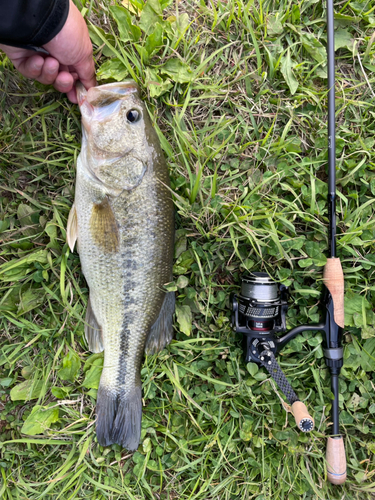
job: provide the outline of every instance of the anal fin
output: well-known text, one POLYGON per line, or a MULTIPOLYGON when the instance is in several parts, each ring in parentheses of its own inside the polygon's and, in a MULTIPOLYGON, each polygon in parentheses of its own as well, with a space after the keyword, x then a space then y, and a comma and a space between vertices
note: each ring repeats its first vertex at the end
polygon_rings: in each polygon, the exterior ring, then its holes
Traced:
POLYGON ((91 352, 96 353, 102 352, 104 349, 102 334, 102 329, 98 323, 92 308, 91 303, 89 298, 88 302, 85 320, 85 336, 88 343, 89 349, 91 352))
POLYGON ((173 337, 173 315, 175 308, 175 296, 174 292, 168 292, 165 296, 158 318, 152 327, 146 341, 145 350, 146 354, 154 354, 162 350, 168 344, 169 344, 173 337))

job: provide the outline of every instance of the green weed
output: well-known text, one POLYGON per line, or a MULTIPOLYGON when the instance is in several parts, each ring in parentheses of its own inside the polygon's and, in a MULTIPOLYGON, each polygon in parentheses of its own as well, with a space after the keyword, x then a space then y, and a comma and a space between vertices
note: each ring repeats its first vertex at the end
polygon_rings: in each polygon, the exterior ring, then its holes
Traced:
POLYGON ((75 164, 80 148, 80 116, 77 108, 51 89, 23 80, 4 57, 1 62, 0 295, 1 328, 0 347, 0 497, 5 499, 152 499, 361 500, 374 498, 374 400, 375 338, 374 319, 375 221, 374 92, 375 50, 373 4, 350 1, 336 5, 337 117, 338 252, 344 267, 346 290, 345 364, 340 380, 341 427, 345 437, 349 477, 345 487, 333 487, 326 482, 325 437, 329 432, 331 402, 330 377, 325 367, 320 334, 305 332, 286 346, 278 358, 295 391, 311 410, 317 425, 311 436, 298 433, 290 415, 285 413, 264 369, 243 362, 240 340, 230 329, 229 294, 238 290, 239 276, 246 270, 264 270, 290 287, 294 299, 288 314, 288 328, 318 320, 323 267, 326 261, 327 243, 326 33, 324 5, 314 1, 218 1, 125 0, 121 3, 76 0, 90 27, 100 83, 133 78, 138 82, 168 160, 177 215, 174 281, 168 287, 177 293, 176 338, 161 354, 146 358, 142 370, 144 403, 141 447, 133 454, 118 447, 100 448, 95 437, 95 403, 103 356, 88 352, 83 333, 88 290, 81 273, 78 254, 68 252, 65 229, 74 194, 75 164))

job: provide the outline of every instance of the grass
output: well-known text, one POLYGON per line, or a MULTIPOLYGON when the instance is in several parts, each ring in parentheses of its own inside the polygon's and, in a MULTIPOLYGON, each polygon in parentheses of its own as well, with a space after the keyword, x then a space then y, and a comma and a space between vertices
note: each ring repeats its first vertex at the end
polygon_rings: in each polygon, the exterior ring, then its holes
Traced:
POLYGON ((243 362, 239 339, 230 328, 229 295, 238 290, 240 274, 247 270, 264 270, 291 287, 293 300, 288 315, 288 327, 316 321, 327 243, 325 12, 322 3, 274 1, 182 2, 129 0, 128 11, 109 6, 109 1, 77 3, 89 23, 101 83, 131 76, 137 80, 161 140, 169 166, 177 216, 175 278, 170 288, 177 291, 176 339, 160 355, 145 358, 142 372, 144 400, 141 447, 133 454, 115 445, 107 449, 97 445, 94 426, 96 393, 103 357, 89 353, 83 335, 83 320, 88 294, 77 254, 68 252, 65 229, 74 194, 75 162, 80 149, 80 117, 78 109, 54 90, 22 79, 5 58, 1 64, 0 277, 1 336, 0 341, 0 499, 143 499, 366 500, 375 498, 374 465, 374 385, 375 353, 374 304, 375 229, 374 84, 375 59, 373 2, 336 2, 337 115, 338 252, 344 267, 346 290, 345 366, 340 379, 341 429, 345 436, 349 475, 345 487, 333 487, 326 482, 325 439, 330 423, 330 377, 325 367, 320 336, 307 331, 285 347, 278 359, 296 392, 313 413, 318 428, 309 436, 297 432, 264 370, 243 362))

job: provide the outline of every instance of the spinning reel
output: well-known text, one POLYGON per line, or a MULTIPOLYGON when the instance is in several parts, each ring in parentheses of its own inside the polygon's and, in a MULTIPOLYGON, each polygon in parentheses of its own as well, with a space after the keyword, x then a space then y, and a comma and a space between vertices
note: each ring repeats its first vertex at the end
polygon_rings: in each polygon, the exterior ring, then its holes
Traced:
POLYGON ((288 288, 273 281, 267 273, 261 272, 254 272, 242 278, 241 289, 241 293, 238 297, 234 295, 232 304, 233 312, 232 322, 237 332, 243 334, 243 346, 245 354, 245 361, 250 362, 261 363, 260 355, 266 348, 275 355, 277 351, 277 338, 274 334, 286 331, 286 327, 285 320, 288 307, 288 288))
MULTIPOLYGON (((243 344, 245 363, 254 362, 265 367, 288 399, 298 427, 302 432, 310 432, 314 427, 314 420, 309 414, 305 405, 300 401, 287 380, 276 360, 275 356, 286 344, 300 333, 309 330, 325 332, 325 347, 324 352, 327 366, 331 369, 331 373, 338 375, 343 362, 343 356, 341 344, 342 328, 337 327, 334 318, 334 306, 331 294, 325 286, 323 297, 325 316, 323 322, 316 324, 302 325, 294 328, 284 335, 279 336, 286 331, 286 315, 288 308, 288 287, 273 280, 266 272, 254 272, 242 277, 240 295, 232 295, 232 325, 235 332, 243 334, 243 344)), ((338 406, 337 411, 333 410, 333 421, 338 435, 338 406)))

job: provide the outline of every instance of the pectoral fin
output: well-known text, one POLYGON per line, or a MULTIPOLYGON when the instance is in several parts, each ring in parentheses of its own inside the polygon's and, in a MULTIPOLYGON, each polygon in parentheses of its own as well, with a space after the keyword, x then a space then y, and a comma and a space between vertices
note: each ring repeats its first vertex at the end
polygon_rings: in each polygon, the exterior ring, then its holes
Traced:
POLYGON ((102 202, 93 206, 90 221, 90 230, 96 245, 106 252, 111 253, 118 251, 119 247, 119 232, 116 220, 110 204, 106 197, 102 202))
POLYGON ((71 251, 73 252, 75 244, 77 239, 78 233, 78 222, 77 215, 74 203, 69 214, 67 226, 67 242, 71 251))
POLYGON ((104 349, 102 334, 102 329, 98 323, 92 308, 91 303, 89 298, 88 302, 85 320, 85 335, 90 351, 96 353, 102 352, 104 349))
POLYGON ((173 315, 175 307, 175 296, 174 292, 168 292, 165 296, 158 318, 152 327, 148 336, 145 347, 145 352, 148 354, 154 354, 162 350, 173 338, 173 315))

